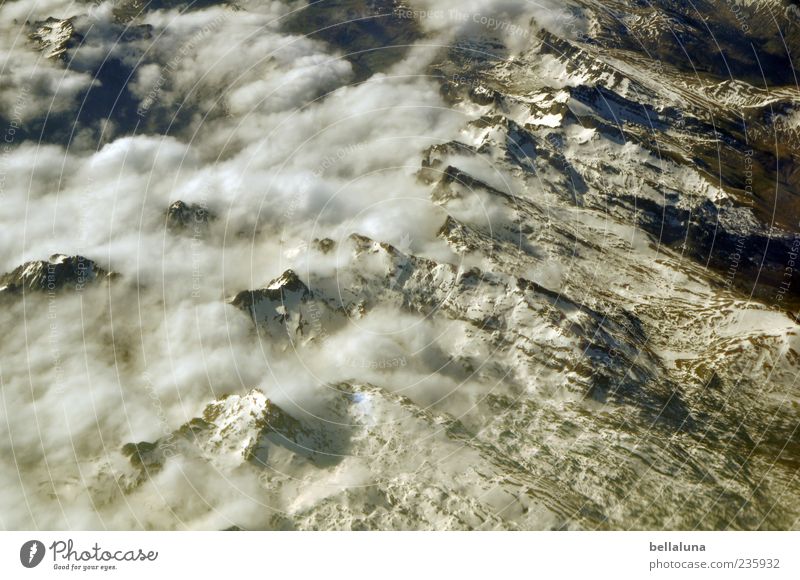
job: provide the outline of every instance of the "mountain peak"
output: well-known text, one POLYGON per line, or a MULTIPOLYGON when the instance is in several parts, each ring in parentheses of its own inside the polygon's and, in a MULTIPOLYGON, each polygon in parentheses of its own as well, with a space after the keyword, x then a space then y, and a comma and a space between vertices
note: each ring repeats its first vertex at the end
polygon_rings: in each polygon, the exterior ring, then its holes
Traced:
POLYGON ((87 284, 103 279, 111 279, 117 275, 102 269, 92 260, 79 255, 71 256, 63 254, 53 254, 47 261, 41 260, 26 262, 12 271, 0 276, 0 292, 14 294, 26 291, 53 292, 69 289, 80 290, 87 284))
POLYGON ((308 293, 309 289, 292 269, 288 269, 282 274, 268 283, 265 289, 272 290, 280 290, 284 292, 293 292, 308 293))
POLYGON ((80 36, 75 32, 75 28, 71 18, 61 20, 51 17, 46 20, 34 23, 35 30, 28 36, 37 43, 39 50, 42 52, 45 58, 52 59, 65 58, 65 54, 67 50, 78 43, 80 36))

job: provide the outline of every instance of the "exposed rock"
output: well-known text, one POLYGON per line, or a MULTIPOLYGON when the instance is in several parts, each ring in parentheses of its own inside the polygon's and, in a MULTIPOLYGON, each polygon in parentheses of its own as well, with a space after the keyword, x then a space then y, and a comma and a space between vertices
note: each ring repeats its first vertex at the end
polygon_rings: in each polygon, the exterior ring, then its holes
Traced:
POLYGON ((20 266, 11 272, 0 276, 0 293, 15 294, 21 294, 27 292, 57 292, 65 290, 80 291, 87 285, 100 281, 113 279, 117 274, 108 272, 96 265, 94 261, 82 256, 68 256, 61 254, 55 254, 46 261, 31 261, 20 266))
POLYGON ((292 270, 288 270, 261 289, 240 292, 230 300, 231 304, 249 315, 261 333, 287 346, 308 341, 324 340, 332 329, 340 327, 343 321, 332 304, 335 300, 327 301, 322 299, 309 289, 292 270))
POLYGON ((76 33, 72 19, 67 19, 61 20, 51 17, 44 21, 34 23, 34 32, 30 33, 30 38, 37 43, 38 48, 46 58, 53 59, 62 58, 66 58, 65 54, 68 49, 78 45, 82 37, 76 33))
POLYGON ((336 246, 336 242, 328 237, 323 239, 314 239, 312 243, 313 247, 318 250, 324 254, 327 254, 334 250, 336 246))
POLYGON ((414 41, 421 37, 420 25, 414 19, 405 15, 400 11, 407 10, 398 0, 328 0, 323 4, 311 4, 289 15, 284 23, 285 29, 292 33, 306 35, 323 40, 344 51, 345 56, 352 62, 357 81, 362 81, 375 73, 387 71, 390 66, 402 59, 414 41))
POLYGON ((187 204, 180 200, 171 203, 167 211, 167 227, 171 232, 185 234, 193 236, 203 236, 207 231, 210 223, 214 221, 217 217, 203 204, 187 204))
POLYGON ((211 7, 217 6, 230 7, 236 10, 236 3, 226 0, 120 0, 114 3, 114 8, 112 13, 116 21, 121 24, 128 24, 138 19, 146 17, 149 12, 159 10, 167 10, 171 9, 189 12, 196 10, 202 10, 211 7))
POLYGON ((122 455, 128 459, 132 470, 121 477, 127 492, 131 492, 149 478, 156 476, 173 456, 179 455, 207 461, 218 468, 235 468, 244 465, 265 469, 274 460, 269 453, 289 453, 313 464, 324 466, 336 455, 337 439, 347 436, 311 417, 311 421, 301 422, 272 402, 260 391, 255 389, 243 395, 226 395, 208 404, 200 416, 189 421, 168 435, 153 442, 127 443, 121 449, 122 455))

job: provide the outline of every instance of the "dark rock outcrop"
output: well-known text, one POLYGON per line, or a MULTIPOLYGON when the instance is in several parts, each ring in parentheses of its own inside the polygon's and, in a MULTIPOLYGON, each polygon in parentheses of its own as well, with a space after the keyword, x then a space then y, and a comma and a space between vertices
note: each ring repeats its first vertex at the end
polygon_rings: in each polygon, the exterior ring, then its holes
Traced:
POLYGON ((92 260, 82 256, 68 256, 61 254, 55 254, 47 261, 41 260, 27 262, 10 272, 0 276, 0 294, 21 294, 27 292, 57 292, 69 290, 78 291, 82 290, 86 285, 113 279, 117 274, 102 269, 92 260))

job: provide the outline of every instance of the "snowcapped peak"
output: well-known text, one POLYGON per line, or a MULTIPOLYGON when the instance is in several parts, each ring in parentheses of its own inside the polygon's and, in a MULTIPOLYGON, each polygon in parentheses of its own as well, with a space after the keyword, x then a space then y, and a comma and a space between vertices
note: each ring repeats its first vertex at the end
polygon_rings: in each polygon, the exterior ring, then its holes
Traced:
POLYGON ((281 290, 287 292, 308 292, 308 287, 302 282, 297 274, 293 270, 289 269, 279 276, 268 283, 266 288, 272 290, 281 290))
POLYGON ((61 58, 72 45, 77 36, 72 19, 65 19, 61 20, 54 18, 50 18, 41 22, 34 23, 35 28, 34 32, 30 34, 30 38, 38 43, 39 48, 42 52, 45 58, 52 59, 61 58))

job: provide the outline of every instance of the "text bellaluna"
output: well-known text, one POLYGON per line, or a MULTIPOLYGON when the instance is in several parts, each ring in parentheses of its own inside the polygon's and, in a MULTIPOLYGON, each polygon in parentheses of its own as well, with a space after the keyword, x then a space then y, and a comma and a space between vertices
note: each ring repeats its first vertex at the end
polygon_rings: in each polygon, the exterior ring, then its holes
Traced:
POLYGON ((675 543, 667 542, 656 544, 650 541, 650 551, 680 552, 695 551, 706 551, 706 547, 702 544, 685 544, 682 542, 675 543))

